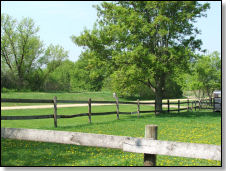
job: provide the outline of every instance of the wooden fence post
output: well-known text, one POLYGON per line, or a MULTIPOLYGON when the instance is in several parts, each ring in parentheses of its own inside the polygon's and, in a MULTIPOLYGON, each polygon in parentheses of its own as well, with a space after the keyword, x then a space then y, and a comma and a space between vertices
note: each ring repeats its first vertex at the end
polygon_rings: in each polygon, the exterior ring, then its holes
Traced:
POLYGON ((201 100, 199 100, 199 111, 201 108, 201 100))
POLYGON ((215 112, 215 98, 213 98, 213 112, 215 112))
POLYGON ((157 112, 156 109, 156 99, 154 103, 155 107, 155 116, 157 112))
POLYGON ((89 98, 88 101, 88 111, 89 123, 91 123, 91 98, 89 98))
POLYGON ((178 100, 178 114, 180 111, 180 100, 178 100))
POLYGON ((137 116, 139 119, 140 115, 140 108, 139 99, 137 99, 137 116))
POLYGON ((187 99, 187 105, 188 103, 187 112, 189 112, 189 99, 187 99))
POLYGON ((118 98, 116 94, 117 93, 113 93, 113 97, 116 99, 116 103, 117 115, 117 120, 119 120, 119 103, 118 98))
POLYGON ((195 102, 195 112, 196 110, 196 100, 195 102))
POLYGON ((168 114, 170 111, 170 106, 169 99, 167 100, 168 106, 168 114))
POLYGON ((57 98, 55 95, 53 99, 54 109, 54 125, 56 129, 57 126, 57 98))
MULTIPOLYGON (((157 140, 157 130, 158 126, 156 125, 146 125, 145 128, 145 138, 150 138, 154 140, 157 140)), ((144 153, 144 166, 156 166, 156 156, 157 158, 156 154, 150 154, 144 153)))

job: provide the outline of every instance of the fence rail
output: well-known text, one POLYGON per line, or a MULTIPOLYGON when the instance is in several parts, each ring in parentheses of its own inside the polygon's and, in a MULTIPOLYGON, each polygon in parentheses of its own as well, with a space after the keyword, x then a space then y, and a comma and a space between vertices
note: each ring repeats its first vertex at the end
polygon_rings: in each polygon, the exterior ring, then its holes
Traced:
MULTIPOLYGON (((1 137, 4 138, 33 141, 48 142, 67 144, 72 144, 77 145, 99 147, 114 148, 129 152, 144 153, 149 155, 154 154, 183 157, 194 158, 206 159, 213 160, 217 160, 221 161, 221 146, 216 145, 204 144, 193 143, 177 142, 169 141, 153 140, 157 137, 150 138, 140 138, 123 136, 118 136, 101 134, 97 134, 76 132, 59 131, 49 130, 28 129, 10 128, 1 128, 1 137)), ((157 135, 157 129, 151 129, 158 127, 155 125, 146 125, 145 133, 146 137, 150 134, 157 135)), ((156 158, 153 159, 156 160, 156 158)))
MULTIPOLYGON (((156 106, 155 102, 139 102, 139 99, 137 99, 137 102, 129 102, 119 101, 117 97, 115 101, 95 101, 91 100, 91 98, 87 101, 65 100, 58 100, 55 95, 54 100, 44 99, 9 99, 3 98, 2 97, 1 102, 22 103, 52 103, 54 106, 54 114, 44 115, 22 116, 1 116, 1 120, 20 120, 37 119, 41 119, 54 118, 54 126, 57 127, 57 119, 64 118, 71 118, 84 116, 88 116, 89 117, 89 121, 91 124, 91 116, 100 115, 105 115, 116 114, 118 120, 120 114, 137 114, 137 118, 138 116, 139 118, 141 113, 157 113, 156 108, 154 110, 150 110, 146 111, 140 110, 140 105, 151 105, 156 106), (68 115, 58 115, 57 112, 57 103, 75 103, 88 104, 88 109, 89 107, 88 113, 83 113, 68 115), (107 104, 116 105, 116 111, 108 112, 92 113, 91 110, 92 107, 91 104, 107 104), (127 112, 123 112, 119 110, 119 105, 121 104, 133 104, 137 105, 137 111, 127 112)), ((187 111, 195 109, 195 110, 200 109, 215 109, 213 108, 215 104, 222 104, 211 100, 211 102, 203 101, 189 101, 189 99, 186 101, 181 102, 179 99, 178 102, 170 102, 168 99, 166 103, 162 103, 162 105, 167 106, 167 110, 162 110, 162 112, 172 112, 176 111, 178 112, 182 111, 187 110, 187 111), (175 106, 169 106, 171 105, 177 105, 177 109, 175 109, 175 106), (187 107, 186 107, 182 105, 187 104, 187 107), (206 104, 205 108, 204 104, 206 104)))

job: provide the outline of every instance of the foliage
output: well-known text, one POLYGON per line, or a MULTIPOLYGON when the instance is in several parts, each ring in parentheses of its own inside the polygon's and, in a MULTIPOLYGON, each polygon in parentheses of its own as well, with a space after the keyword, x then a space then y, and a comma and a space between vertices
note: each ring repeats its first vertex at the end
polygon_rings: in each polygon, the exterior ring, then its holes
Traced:
MULTIPOLYGON (((70 89, 70 85, 71 73, 70 75, 71 70, 74 66, 74 63, 68 60, 64 60, 66 61, 61 62, 57 65, 53 71, 51 70, 49 70, 49 62, 48 65, 47 71, 48 69, 49 71, 49 73, 43 85, 43 89, 47 91, 69 91, 70 89)), ((51 65, 55 63, 54 62, 53 60, 51 65)))
POLYGON ((14 73, 10 72, 6 72, 6 70, 2 70, 1 68, 1 90, 4 88, 12 89, 16 89, 17 88, 15 82, 16 79, 14 73))
POLYGON ((43 67, 47 66, 46 67, 48 68, 48 72, 51 72, 55 70, 55 68, 56 68, 60 65, 61 65, 62 62, 68 58, 68 51, 65 51, 64 48, 59 45, 56 45, 50 44, 45 51, 44 57, 43 55, 38 62, 41 64, 39 65, 44 65, 43 67))
POLYGON ((172 2, 162 1, 120 1, 118 2, 103 2, 100 6, 96 6, 99 18, 93 30, 91 31, 85 29, 83 33, 78 37, 72 36, 74 43, 87 49, 87 53, 95 53, 94 60, 105 62, 110 71, 107 75, 111 75, 113 90, 118 91, 124 90, 123 95, 134 94, 139 87, 144 84, 148 86, 153 92, 155 92, 158 110, 161 111, 162 108, 160 104, 164 94, 167 76, 173 76, 175 70, 186 70, 193 57, 193 51, 200 48, 201 41, 194 37, 200 32, 195 28, 193 24, 198 17, 205 16, 204 12, 209 8, 209 3, 200 4, 196 1, 176 1, 172 2))
POLYGON ((165 89, 163 97, 166 98, 170 99, 171 98, 181 98, 183 94, 182 87, 175 81, 174 77, 172 78, 168 78, 166 81, 165 89))
POLYGON ((27 89, 28 88, 32 91, 38 91, 42 90, 42 86, 44 85, 45 78, 44 71, 40 68, 39 67, 38 69, 31 71, 30 75, 25 79, 28 81, 27 89))
POLYGON ((16 80, 14 83, 18 83, 14 86, 17 87, 22 88, 26 86, 26 77, 28 77, 33 70, 37 68, 37 60, 39 60, 40 56, 43 52, 42 43, 37 35, 39 28, 35 26, 35 24, 32 19, 28 18, 22 19, 19 23, 8 15, 2 14, 1 17, 1 60, 7 67, 6 72, 11 72, 15 76, 16 80))
POLYGON ((220 90, 221 88, 221 62, 220 55, 218 52, 214 52, 208 55, 202 55, 197 61, 191 69, 192 71, 190 75, 187 75, 186 80, 188 82, 187 87, 187 89, 192 90, 194 91, 195 95, 199 98, 204 97, 205 94, 209 96, 211 99, 212 94, 214 90, 220 90))
POLYGON ((91 91, 100 91, 103 85, 102 80, 103 82, 104 76, 106 71, 105 71, 103 66, 102 63, 95 61, 94 57, 93 59, 94 54, 90 53, 87 50, 84 54, 83 52, 80 57, 76 63, 75 62, 74 68, 71 73, 71 90, 76 91, 80 91, 84 90, 91 91))

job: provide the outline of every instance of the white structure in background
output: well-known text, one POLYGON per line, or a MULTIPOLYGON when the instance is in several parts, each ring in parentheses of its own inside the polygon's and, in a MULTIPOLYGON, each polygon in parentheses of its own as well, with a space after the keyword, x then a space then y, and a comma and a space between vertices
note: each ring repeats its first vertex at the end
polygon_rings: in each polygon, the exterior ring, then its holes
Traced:
POLYGON ((214 102, 214 111, 221 111, 221 91, 220 90, 216 90, 213 92, 214 102))

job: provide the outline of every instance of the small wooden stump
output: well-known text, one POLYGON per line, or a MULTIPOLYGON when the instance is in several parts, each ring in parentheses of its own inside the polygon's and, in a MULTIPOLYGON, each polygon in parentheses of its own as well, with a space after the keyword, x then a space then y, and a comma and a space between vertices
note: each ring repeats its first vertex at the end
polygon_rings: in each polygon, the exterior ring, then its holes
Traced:
MULTIPOLYGON (((157 140, 157 127, 159 126, 155 125, 146 125, 145 128, 145 138, 150 138, 154 140, 157 140)), ((144 166, 156 166, 156 155, 154 154, 150 154, 144 153, 144 166)))

